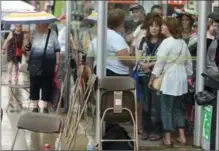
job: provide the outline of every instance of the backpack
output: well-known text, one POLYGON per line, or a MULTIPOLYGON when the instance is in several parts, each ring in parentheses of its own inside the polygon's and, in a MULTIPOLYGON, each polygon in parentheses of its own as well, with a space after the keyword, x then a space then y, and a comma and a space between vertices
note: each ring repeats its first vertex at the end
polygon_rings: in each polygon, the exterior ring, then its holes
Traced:
MULTIPOLYGON (((122 127, 117 124, 115 126, 113 123, 113 125, 106 128, 105 135, 104 134, 103 139, 112 139, 116 140, 125 139, 132 139, 129 136, 127 131, 122 127)), ((102 147, 103 150, 134 150, 133 147, 133 143, 131 140, 128 142, 113 142, 115 141, 109 142, 103 142, 102 147)))

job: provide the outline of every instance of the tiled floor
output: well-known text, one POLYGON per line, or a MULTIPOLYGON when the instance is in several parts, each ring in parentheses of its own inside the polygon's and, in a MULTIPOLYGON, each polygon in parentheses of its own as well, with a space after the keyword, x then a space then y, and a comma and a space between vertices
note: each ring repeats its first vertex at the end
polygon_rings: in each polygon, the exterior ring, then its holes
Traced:
MULTIPOLYGON (((1 136, 2 146, 1 150, 10 150, 11 145, 15 134, 16 124, 20 116, 20 115, 24 113, 24 111, 20 112, 11 112, 5 113, 10 94, 9 88, 7 84, 8 84, 8 77, 7 72, 5 72, 7 69, 7 65, 3 63, 3 71, 1 81, 2 85, 3 83, 1 90, 1 108, 2 106, 4 112, 1 129, 1 136)), ((26 131, 21 130, 17 138, 17 139, 14 150, 43 150, 43 148, 44 144, 48 143, 51 145, 51 149, 53 149, 55 145, 56 137, 58 137, 54 134, 55 135, 47 134, 38 134, 26 131)), ((86 150, 87 141, 87 137, 84 134, 84 132, 79 132, 79 134, 77 137, 77 141, 74 150, 86 150)), ((28 93, 22 90, 19 90, 16 95, 24 101, 27 106, 28 104, 28 93)), ((19 74, 19 83, 21 84, 25 82, 23 81, 27 81, 27 76, 26 78, 23 74, 19 74)), ((3 58, 3 62, 5 63, 5 58, 3 58)))

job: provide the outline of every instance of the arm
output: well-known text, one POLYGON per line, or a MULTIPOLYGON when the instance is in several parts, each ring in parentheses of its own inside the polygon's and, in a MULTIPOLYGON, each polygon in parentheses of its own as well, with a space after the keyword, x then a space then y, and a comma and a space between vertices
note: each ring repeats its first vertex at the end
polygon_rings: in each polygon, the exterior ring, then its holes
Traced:
POLYGON ((189 78, 190 77, 193 75, 193 67, 192 62, 191 55, 187 47, 186 46, 187 51, 186 49, 186 58, 187 56, 186 60, 185 65, 186 72, 189 78))
POLYGON ((94 57, 95 53, 94 55, 94 49, 96 49, 95 45, 96 47, 96 38, 92 40, 88 47, 87 56, 86 63, 90 68, 93 73, 93 69, 94 57))
MULTIPOLYGON (((59 72, 58 71, 60 60, 60 50, 61 52, 60 47, 57 35, 56 36, 55 31, 53 37, 54 35, 54 40, 53 38, 54 42, 54 49, 56 50, 54 50, 56 58, 55 71, 55 72, 59 72)), ((52 32, 51 33, 52 35, 52 32)))
POLYGON ((157 55, 157 59, 155 64, 154 65, 153 71, 148 84, 149 88, 152 88, 152 84, 156 77, 159 77, 163 71, 163 69, 166 64, 166 55, 167 57, 169 52, 168 43, 166 43, 165 39, 161 44, 158 49, 157 55))
POLYGON ((130 56, 130 54, 127 48, 123 48, 125 49, 122 49, 116 52, 116 56, 118 56, 120 61, 122 61, 120 62, 126 66, 131 67, 133 67, 135 65, 135 61, 133 60, 126 60, 125 57, 130 56))
POLYGON ((117 36, 115 36, 113 40, 110 42, 112 46, 113 47, 117 57, 118 57, 122 64, 124 64, 126 66, 130 67, 134 65, 136 63, 132 60, 128 60, 124 58, 130 56, 130 54, 128 50, 128 46, 124 38, 119 35, 117 36))

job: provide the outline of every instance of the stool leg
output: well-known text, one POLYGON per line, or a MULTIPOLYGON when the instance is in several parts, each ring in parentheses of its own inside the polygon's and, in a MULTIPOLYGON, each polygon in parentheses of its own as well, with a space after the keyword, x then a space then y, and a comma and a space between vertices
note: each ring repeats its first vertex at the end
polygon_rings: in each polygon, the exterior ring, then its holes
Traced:
POLYGON ((16 131, 16 132, 13 142, 12 147, 11 145, 11 150, 13 150, 15 145, 16 140, 19 130, 18 128, 16 131))

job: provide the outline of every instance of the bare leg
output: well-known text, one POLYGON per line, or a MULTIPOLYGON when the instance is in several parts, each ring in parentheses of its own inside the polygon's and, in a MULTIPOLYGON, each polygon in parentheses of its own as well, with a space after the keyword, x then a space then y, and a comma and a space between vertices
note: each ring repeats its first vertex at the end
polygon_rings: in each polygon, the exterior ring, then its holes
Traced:
POLYGON ((19 64, 17 62, 15 65, 15 79, 13 80, 18 81, 18 77, 19 69, 19 64))
POLYGON ((9 83, 11 80, 12 74, 13 64, 11 61, 9 64, 9 83))
POLYGON ((179 137, 178 141, 181 143, 186 143, 187 141, 185 135, 184 129, 180 128, 182 129, 179 129, 179 137))
POLYGON ((163 143, 166 145, 170 145, 171 143, 171 133, 170 132, 166 132, 164 135, 163 143))
POLYGON ((34 109, 33 110, 33 112, 38 112, 38 100, 34 100, 33 102, 33 99, 30 103, 30 108, 34 109))
POLYGON ((39 101, 39 105, 40 109, 44 112, 42 113, 48 113, 49 112, 48 109, 48 102, 41 100, 39 101))
POLYGON ((42 108, 47 108, 48 104, 46 101, 40 100, 39 103, 39 107, 42 108))

